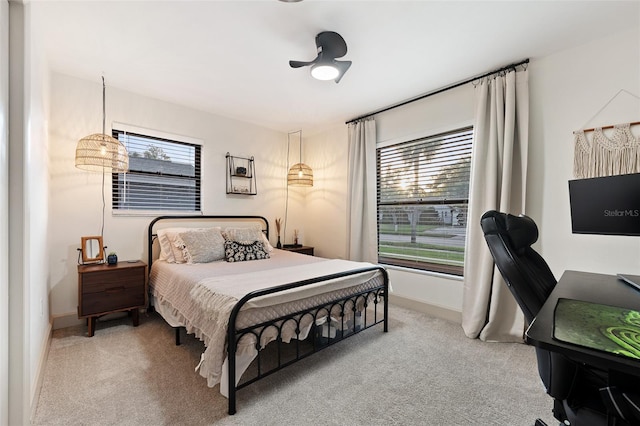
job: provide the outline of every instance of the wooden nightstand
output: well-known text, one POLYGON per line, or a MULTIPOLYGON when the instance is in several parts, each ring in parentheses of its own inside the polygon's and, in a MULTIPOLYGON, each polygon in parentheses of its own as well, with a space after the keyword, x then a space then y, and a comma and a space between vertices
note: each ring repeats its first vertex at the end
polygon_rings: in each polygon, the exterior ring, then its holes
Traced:
POLYGON ((300 246, 288 245, 284 245, 283 248, 285 250, 299 253, 313 256, 314 254, 314 247, 309 246, 305 246, 299 245, 300 246))
POLYGON ((94 334, 96 317, 110 313, 130 310, 134 326, 139 325, 139 308, 146 306, 147 300, 146 278, 147 274, 147 264, 141 261, 131 262, 124 261, 113 265, 102 264, 94 265, 78 265, 78 318, 87 318, 88 336, 92 338, 94 334))

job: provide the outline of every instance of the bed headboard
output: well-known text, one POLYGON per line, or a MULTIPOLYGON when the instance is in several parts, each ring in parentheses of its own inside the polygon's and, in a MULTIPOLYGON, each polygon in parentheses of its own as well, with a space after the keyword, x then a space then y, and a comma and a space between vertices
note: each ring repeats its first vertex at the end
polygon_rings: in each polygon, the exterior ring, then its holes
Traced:
POLYGON ((219 226, 223 228, 231 226, 245 226, 258 223, 265 234, 269 239, 269 224, 267 219, 261 216, 243 215, 232 215, 228 216, 222 215, 180 215, 176 216, 169 215, 157 217, 151 221, 148 227, 147 241, 148 247, 148 271, 150 272, 153 261, 159 257, 159 250, 157 242, 157 229, 173 227, 210 227, 219 226))

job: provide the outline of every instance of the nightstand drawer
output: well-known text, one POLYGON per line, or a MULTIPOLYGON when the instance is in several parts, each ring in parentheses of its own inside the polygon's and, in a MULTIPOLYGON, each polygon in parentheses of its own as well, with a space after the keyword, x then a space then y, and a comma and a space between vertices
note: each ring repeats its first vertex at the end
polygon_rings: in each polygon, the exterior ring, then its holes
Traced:
POLYGON ((138 306, 143 306, 145 302, 144 285, 138 284, 132 287, 126 287, 122 285, 113 284, 102 292, 85 293, 82 300, 81 313, 85 316, 107 312, 121 310, 138 306))
POLYGON ((144 268, 129 269, 119 270, 115 273, 108 271, 103 271, 86 274, 82 277, 82 294, 106 292, 115 287, 122 287, 128 289, 134 287, 139 289, 139 291, 143 292, 144 276, 145 272, 144 268))
POLYGON ((295 245, 284 245, 283 248, 285 250, 295 252, 302 254, 313 256, 314 254, 314 247, 309 246, 295 245))

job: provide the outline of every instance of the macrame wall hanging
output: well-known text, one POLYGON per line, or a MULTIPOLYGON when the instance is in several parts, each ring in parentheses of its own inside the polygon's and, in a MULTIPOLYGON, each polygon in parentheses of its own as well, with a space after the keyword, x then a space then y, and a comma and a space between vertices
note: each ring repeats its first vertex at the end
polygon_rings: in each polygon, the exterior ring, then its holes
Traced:
MULTIPOLYGON (((578 179, 636 173, 640 173, 640 137, 634 136, 631 128, 639 129, 640 121, 585 129, 574 132, 574 177, 578 179), (605 135, 605 129, 613 129, 612 131, 605 135)), ((606 108, 620 93, 624 92, 640 100, 640 98, 622 88, 596 115, 606 108)))

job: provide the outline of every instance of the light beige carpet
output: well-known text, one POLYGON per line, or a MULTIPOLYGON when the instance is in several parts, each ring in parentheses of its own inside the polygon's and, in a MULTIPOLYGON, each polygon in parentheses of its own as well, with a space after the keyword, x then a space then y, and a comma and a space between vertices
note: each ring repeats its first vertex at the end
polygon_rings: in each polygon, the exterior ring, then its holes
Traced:
POLYGON ((237 415, 227 416, 227 400, 219 394, 218 387, 208 388, 205 380, 194 371, 204 347, 192 336, 183 337, 183 346, 175 346, 173 330, 157 314, 141 315, 139 327, 133 328, 127 318, 98 323, 94 338, 85 337, 86 327, 75 327, 55 331, 44 373, 43 385, 34 420, 35 425, 337 425, 532 425, 537 416, 554 425, 551 413, 552 401, 544 392, 538 376, 533 348, 520 344, 485 343, 465 337, 459 325, 391 305, 389 333, 383 333, 381 325, 362 332, 238 392, 237 415))

